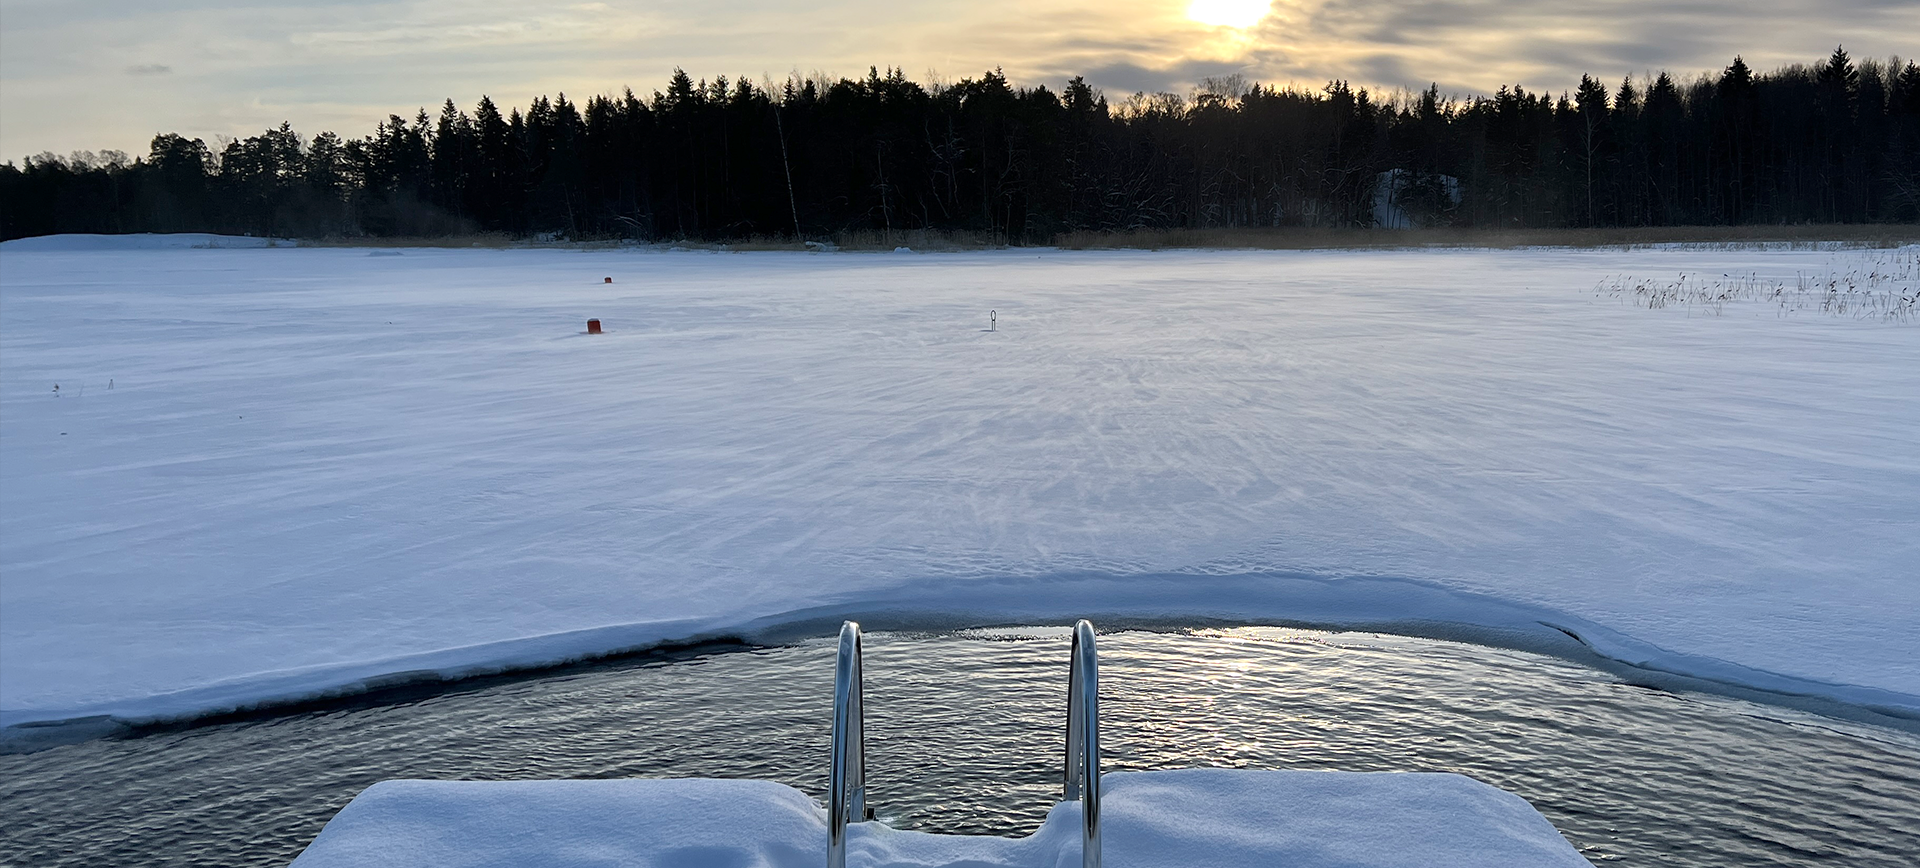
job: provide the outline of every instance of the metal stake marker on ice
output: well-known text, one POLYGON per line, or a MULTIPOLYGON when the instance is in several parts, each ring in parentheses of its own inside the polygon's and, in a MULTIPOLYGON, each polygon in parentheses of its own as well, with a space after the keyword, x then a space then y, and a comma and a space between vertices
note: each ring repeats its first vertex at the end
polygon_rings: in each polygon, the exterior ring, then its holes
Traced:
MULTIPOLYGON (((829 841, 828 868, 846 868, 848 823, 873 820, 873 810, 865 804, 865 769, 860 626, 847 620, 841 628, 837 658, 829 794, 829 841)), ((1064 770, 1064 801, 1082 801, 1082 868, 1099 868, 1101 855, 1099 821, 1098 671, 1093 626, 1083 618, 1074 625, 1069 682, 1068 721, 1064 770)))

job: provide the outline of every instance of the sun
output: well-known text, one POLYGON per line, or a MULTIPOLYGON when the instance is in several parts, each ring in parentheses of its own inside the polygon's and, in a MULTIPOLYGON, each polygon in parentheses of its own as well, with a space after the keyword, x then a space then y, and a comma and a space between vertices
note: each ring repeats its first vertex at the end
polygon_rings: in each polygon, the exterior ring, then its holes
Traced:
POLYGON ((1191 20, 1207 25, 1244 28, 1254 25, 1268 15, 1271 7, 1271 0, 1192 0, 1186 12, 1191 20))

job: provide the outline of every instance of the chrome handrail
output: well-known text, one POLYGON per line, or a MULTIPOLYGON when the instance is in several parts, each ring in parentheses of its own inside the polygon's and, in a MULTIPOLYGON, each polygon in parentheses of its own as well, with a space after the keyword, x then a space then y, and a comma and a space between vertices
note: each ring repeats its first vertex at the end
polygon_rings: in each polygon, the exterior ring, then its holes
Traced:
POLYGON ((860 626, 856 622, 846 621, 841 628, 837 658, 829 795, 829 868, 846 868, 846 827, 849 823, 873 819, 872 811, 865 805, 865 767, 860 626))
POLYGON ((1098 868, 1100 861, 1099 797, 1100 786, 1098 720, 1098 668, 1093 626, 1082 618, 1074 626, 1070 669, 1067 740, 1064 775, 1064 797, 1066 801, 1081 800, 1082 807, 1083 868, 1098 868))
MULTIPOLYGON (((860 625, 846 620, 841 629, 837 657, 829 796, 829 843, 828 868, 847 868, 847 824, 873 819, 873 811, 865 804, 865 766, 860 625)), ((1074 625, 1070 667, 1067 739, 1064 775, 1064 800, 1082 802, 1082 868, 1099 868, 1101 856, 1100 831, 1100 780, 1098 722, 1098 667, 1093 625, 1083 618, 1074 625)))

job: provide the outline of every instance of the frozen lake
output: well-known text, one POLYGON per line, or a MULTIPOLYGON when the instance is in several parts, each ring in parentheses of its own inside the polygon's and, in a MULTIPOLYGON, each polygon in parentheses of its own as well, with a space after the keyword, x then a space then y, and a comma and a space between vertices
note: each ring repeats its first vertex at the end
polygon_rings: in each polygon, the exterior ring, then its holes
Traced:
POLYGON ((876 628, 1103 619, 1103 623, 1248 622, 1359 626, 1585 654, 1645 668, 1877 708, 1903 721, 1920 718, 1920 327, 1753 303, 1647 310, 1595 290, 1617 276, 1853 274, 1907 251, 1597 250, 1302 252, 995 252, 927 255, 525 250, 29 250, 9 243, 0 264, 0 721, 183 715, 358 685, 400 672, 464 673, 704 636, 827 633, 847 614, 876 628))

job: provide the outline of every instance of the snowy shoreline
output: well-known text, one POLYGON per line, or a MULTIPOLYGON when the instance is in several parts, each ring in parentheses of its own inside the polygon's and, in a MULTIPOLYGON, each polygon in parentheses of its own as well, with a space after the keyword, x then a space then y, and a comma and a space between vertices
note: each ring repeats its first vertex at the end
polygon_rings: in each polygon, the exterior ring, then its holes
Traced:
POLYGON ((936 256, 634 255, 632 251, 287 249, 23 250, 11 241, 0 256, 5 364, 0 375, 0 726, 77 718, 172 720, 401 682, 547 665, 661 644, 736 636, 754 643, 824 633, 845 614, 878 629, 1053 623, 1088 615, 1105 627, 1262 623, 1400 632, 1539 650, 1657 684, 1725 692, 1906 727, 1920 715, 1919 497, 1920 330, 1739 304, 1714 312, 1639 309, 1594 293, 1609 276, 1736 273, 1772 278, 1855 266, 1880 252, 1839 250, 999 251, 936 256), (604 338, 579 333, 589 316, 608 323, 604 338))
POLYGON ((1622 240, 1603 232, 1584 239, 1579 230, 1549 230, 1533 233, 1505 233, 1499 230, 1441 233, 1438 240, 1418 230, 1352 230, 1344 241, 1339 233, 1302 246, 1264 246, 1258 243, 1168 243, 1157 237, 1133 247, 1126 235, 1116 236, 1112 245, 1077 247, 943 244, 919 247, 885 244, 868 247, 843 247, 825 242, 545 241, 491 237, 483 242, 428 238, 303 239, 190 233, 68 234, 23 237, 0 243, 0 250, 15 253, 270 249, 297 248, 362 251, 378 256, 439 253, 477 249, 492 251, 565 251, 590 253, 753 254, 953 254, 957 255, 1108 252, 1113 254, 1164 253, 1334 252, 1371 253, 1458 251, 1560 251, 1823 252, 1883 250, 1920 245, 1920 229, 1887 225, 1888 235, 1847 239, 1801 237, 1704 239, 1679 230, 1665 240, 1648 239, 1622 240))
POLYGON ((157 725, 181 725, 234 714, 263 716, 398 687, 421 685, 455 687, 462 680, 504 675, 563 676, 568 667, 666 649, 739 642, 750 648, 830 636, 843 619, 858 620, 870 631, 946 632, 976 628, 1062 625, 1092 611, 1103 630, 1175 631, 1197 627, 1278 626, 1402 635, 1521 650, 1587 665, 1651 688, 1712 693, 1920 733, 1920 697, 1872 688, 1797 679, 1714 660, 1674 654, 1569 615, 1483 599, 1405 580, 1264 575, 1216 576, 1187 574, 1143 577, 1069 576, 1061 584, 1078 587, 1055 595, 1028 595, 1023 606, 985 601, 938 610, 910 598, 822 606, 736 624, 686 622, 613 626, 302 672, 274 673, 173 693, 68 710, 0 711, 0 750, 32 750, 157 725), (1168 615, 1165 598, 1148 585, 1135 605, 1115 604, 1112 587, 1167 579, 1198 582, 1239 595, 1242 605, 1168 615), (1383 616, 1380 601, 1389 596, 1418 607, 1399 617, 1383 616))

